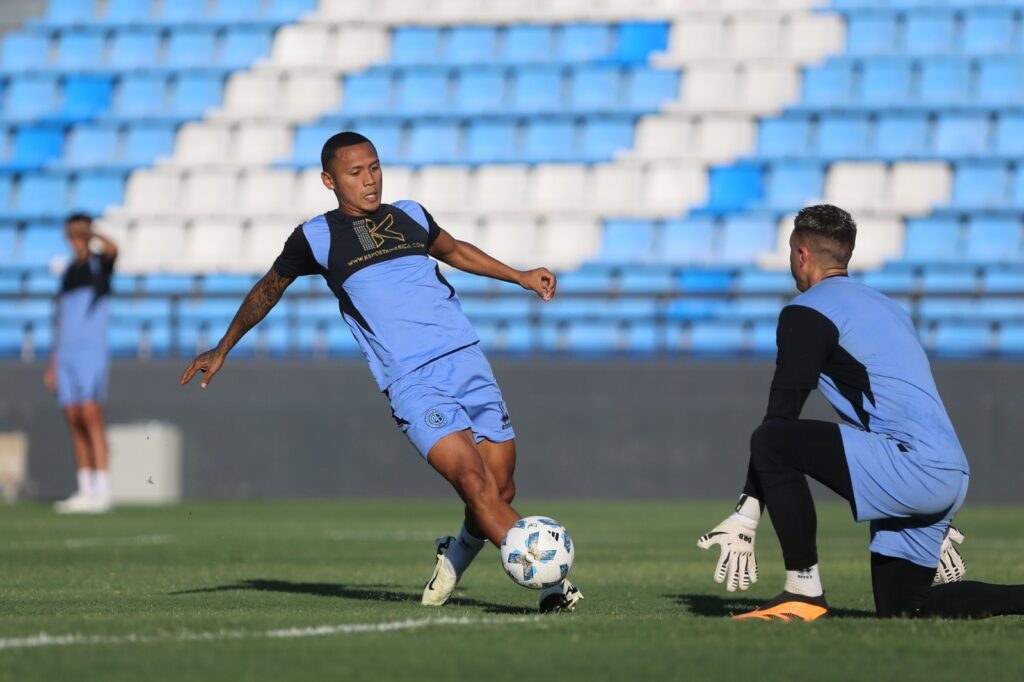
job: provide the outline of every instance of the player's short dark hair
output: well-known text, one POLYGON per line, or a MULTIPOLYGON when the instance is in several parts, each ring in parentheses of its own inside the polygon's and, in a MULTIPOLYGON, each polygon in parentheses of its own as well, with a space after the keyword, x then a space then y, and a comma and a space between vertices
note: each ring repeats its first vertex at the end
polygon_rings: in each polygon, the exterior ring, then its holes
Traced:
POLYGON ((825 255, 843 267, 847 266, 851 258, 855 246, 857 229, 855 221, 849 213, 835 206, 827 204, 821 204, 803 208, 797 215, 794 221, 794 236, 806 240, 815 251, 825 255))
POLYGON ((93 217, 90 214, 82 212, 75 212, 68 215, 65 220, 65 224, 76 222, 86 222, 90 223, 93 221, 93 217))
POLYGON ((329 171, 328 167, 338 150, 347 147, 367 143, 372 145, 371 141, 361 134, 351 131, 345 131, 336 134, 329 138, 325 143, 322 149, 321 158, 322 167, 324 171, 329 171))

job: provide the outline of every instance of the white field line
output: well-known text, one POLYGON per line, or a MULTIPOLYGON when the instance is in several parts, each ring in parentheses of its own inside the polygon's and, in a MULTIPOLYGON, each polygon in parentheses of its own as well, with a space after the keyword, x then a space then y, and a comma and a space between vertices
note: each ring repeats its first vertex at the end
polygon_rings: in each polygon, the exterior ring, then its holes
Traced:
POLYGON ((258 631, 228 630, 201 632, 185 631, 162 635, 115 635, 51 634, 44 632, 25 637, 13 638, 0 638, 0 650, 81 645, 128 644, 162 642, 190 642, 259 639, 290 639, 339 635, 392 632, 433 627, 457 626, 502 625, 536 622, 541 621, 542 616, 524 616, 503 618, 433 617, 376 623, 360 623, 287 628, 258 631))
POLYGON ((13 548, 36 549, 55 548, 80 549, 101 546, 136 545, 148 545, 165 544, 173 541, 173 536, 165 534, 151 534, 126 537, 99 537, 71 538, 55 540, 33 540, 9 543, 6 547, 13 548))

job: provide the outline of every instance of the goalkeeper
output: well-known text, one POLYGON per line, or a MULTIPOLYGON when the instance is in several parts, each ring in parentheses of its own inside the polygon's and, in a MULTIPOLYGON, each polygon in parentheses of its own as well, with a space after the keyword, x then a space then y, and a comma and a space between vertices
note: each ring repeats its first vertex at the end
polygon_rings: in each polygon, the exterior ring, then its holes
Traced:
POLYGON ((855 243, 856 225, 848 213, 832 205, 803 208, 796 218, 790 241, 790 268, 801 295, 781 311, 777 333, 778 352, 765 421, 753 432, 747 481, 735 513, 697 541, 704 550, 718 544, 721 552, 715 578, 730 590, 745 589, 758 579, 753 540, 763 507, 769 508, 787 569, 783 593, 757 609, 735 618, 769 620, 814 620, 829 613, 818 565, 815 508, 806 477, 810 476, 849 501, 855 520, 870 522, 871 575, 878 617, 917 616, 972 618, 1024 613, 1024 587, 961 582, 965 566, 953 543, 964 539, 949 523, 964 501, 970 479, 967 461, 938 393, 910 317, 899 304, 846 275, 855 243), (806 397, 817 387, 843 418, 843 424, 799 419, 806 397))

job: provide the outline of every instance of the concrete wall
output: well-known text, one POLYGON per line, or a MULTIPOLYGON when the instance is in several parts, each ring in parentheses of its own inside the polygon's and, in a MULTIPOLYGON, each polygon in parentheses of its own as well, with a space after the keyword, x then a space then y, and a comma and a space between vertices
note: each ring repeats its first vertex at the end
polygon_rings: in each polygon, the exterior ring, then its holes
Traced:
MULTIPOLYGON (((765 362, 498 360, 493 363, 517 430, 519 490, 528 497, 617 498, 706 498, 735 496, 744 479, 749 432, 761 421, 772 365, 765 362)), ((256 496, 281 497, 341 496, 346 497, 450 495, 446 484, 421 460, 392 422, 387 401, 376 390, 363 363, 355 361, 229 361, 208 389, 178 386, 178 378, 185 362, 114 362, 108 416, 113 424, 162 420, 178 425, 184 434, 184 493, 186 497, 256 496)), ((1024 440, 1024 422, 1019 415, 1024 363, 948 362, 935 364, 938 383, 973 467, 971 501, 1019 503, 1024 484, 1024 462, 1018 453, 1024 440)), ((25 430, 29 436, 29 494, 46 499, 63 495, 72 487, 73 467, 69 439, 54 400, 41 386, 43 365, 0 364, 0 431, 25 430)), ((832 419, 831 409, 814 393, 804 416, 832 419)))

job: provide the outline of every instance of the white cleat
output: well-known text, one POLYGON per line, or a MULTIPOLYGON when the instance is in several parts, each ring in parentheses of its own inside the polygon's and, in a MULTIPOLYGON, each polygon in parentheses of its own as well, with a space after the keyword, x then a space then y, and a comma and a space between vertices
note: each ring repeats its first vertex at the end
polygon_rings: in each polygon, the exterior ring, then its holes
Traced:
POLYGON ((539 600, 539 609, 541 613, 551 613, 565 611, 573 611, 578 603, 583 597, 579 589, 566 579, 557 584, 542 590, 539 600))
POLYGON ((99 498, 79 493, 76 493, 69 498, 54 503, 54 508, 57 513, 64 514, 96 514, 109 512, 111 505, 109 498, 99 498))
POLYGON ((452 535, 437 539, 436 564, 433 574, 429 582, 425 586, 421 601, 424 606, 442 606, 448 601, 453 593, 458 582, 458 577, 452 573, 447 564, 446 557, 447 551, 457 540, 452 535))

